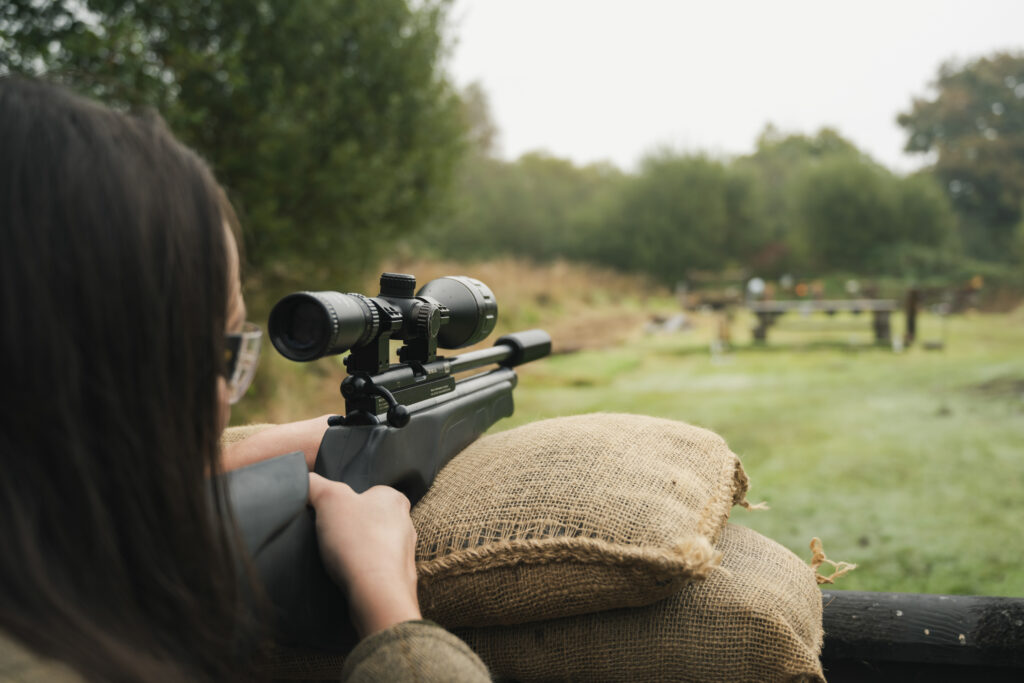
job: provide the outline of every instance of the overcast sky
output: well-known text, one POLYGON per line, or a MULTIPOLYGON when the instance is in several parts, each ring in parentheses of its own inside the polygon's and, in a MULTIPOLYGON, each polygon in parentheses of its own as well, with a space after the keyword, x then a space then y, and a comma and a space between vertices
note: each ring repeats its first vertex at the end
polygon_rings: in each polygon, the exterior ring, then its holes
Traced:
POLYGON ((922 158, 902 153, 904 137, 894 118, 909 107, 914 95, 926 95, 941 63, 949 58, 972 58, 999 50, 1024 51, 1024 0, 859 0, 850 3, 815 0, 455 0, 450 31, 456 40, 448 69, 459 87, 478 80, 488 92, 504 158, 514 159, 526 151, 541 149, 581 164, 605 159, 630 170, 644 153, 659 145, 723 155, 749 154, 758 134, 769 121, 786 131, 813 132, 823 126, 833 126, 876 159, 899 172, 920 166, 922 158))

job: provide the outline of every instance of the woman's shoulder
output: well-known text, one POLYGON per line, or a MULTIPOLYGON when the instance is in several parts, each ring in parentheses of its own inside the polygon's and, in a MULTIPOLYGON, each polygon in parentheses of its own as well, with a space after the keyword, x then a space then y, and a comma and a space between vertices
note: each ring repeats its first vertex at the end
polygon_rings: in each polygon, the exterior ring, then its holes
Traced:
POLYGON ((0 631, 0 683, 32 683, 36 682, 69 683, 81 683, 84 679, 72 669, 61 663, 41 657, 7 634, 0 631))

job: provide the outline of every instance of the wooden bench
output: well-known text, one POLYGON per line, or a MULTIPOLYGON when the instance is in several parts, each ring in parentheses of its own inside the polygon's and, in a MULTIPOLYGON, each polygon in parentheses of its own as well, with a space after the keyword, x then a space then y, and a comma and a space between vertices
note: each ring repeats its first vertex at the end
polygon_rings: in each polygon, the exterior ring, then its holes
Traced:
POLYGON ((766 342, 768 330, 783 314, 790 312, 810 313, 821 312, 831 315, 840 311, 847 311, 855 313, 870 312, 875 341, 880 344, 887 344, 891 342, 891 327, 890 318, 892 313, 900 308, 898 301, 886 299, 839 299, 837 300, 792 300, 752 301, 747 303, 747 308, 757 316, 758 324, 753 331, 754 341, 761 343, 766 342))

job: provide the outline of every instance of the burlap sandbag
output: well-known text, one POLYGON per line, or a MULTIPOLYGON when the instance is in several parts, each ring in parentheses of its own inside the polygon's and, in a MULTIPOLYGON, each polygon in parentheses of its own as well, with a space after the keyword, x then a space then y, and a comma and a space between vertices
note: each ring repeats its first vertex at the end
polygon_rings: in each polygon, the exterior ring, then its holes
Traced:
MULTIPOLYGON (((715 548, 723 553, 722 563, 704 580, 690 584, 677 594, 647 607, 617 610, 515 626, 458 629, 454 631, 478 653, 496 678, 519 680, 630 681, 823 681, 819 658, 822 642, 822 607, 815 572, 785 548, 747 528, 727 524, 715 548)), ((337 680, 345 660, 342 656, 279 651, 267 671, 277 678, 337 680)))
POLYGON ((722 438, 709 431, 680 422, 635 415, 595 414, 540 421, 480 439, 442 469, 429 492, 411 512, 418 533, 417 562, 420 602, 424 616, 447 627, 521 623, 652 603, 673 594, 691 580, 707 576, 720 559, 712 545, 734 504, 745 504, 747 480, 739 461, 722 438))
POLYGON ((526 681, 553 680, 596 681, 824 681, 819 656, 823 639, 821 597, 813 570, 787 549, 751 530, 729 524, 715 547, 723 553, 722 563, 705 580, 689 584, 678 593, 653 605, 513 626, 455 630, 487 664, 493 676, 526 681))

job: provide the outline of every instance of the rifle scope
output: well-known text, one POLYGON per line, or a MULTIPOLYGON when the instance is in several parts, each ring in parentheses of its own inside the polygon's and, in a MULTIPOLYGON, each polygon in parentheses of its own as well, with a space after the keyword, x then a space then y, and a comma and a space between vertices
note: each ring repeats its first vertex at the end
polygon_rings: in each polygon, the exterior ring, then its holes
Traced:
POLYGON ((276 349, 289 360, 307 361, 396 339, 424 349, 422 361, 432 360, 434 346, 455 350, 484 340, 493 330, 497 320, 497 304, 492 291, 483 283, 470 277, 450 276, 432 280, 415 293, 416 279, 407 274, 385 273, 380 278, 380 295, 372 298, 356 293, 345 294, 331 291, 293 293, 281 299, 271 311, 268 326, 269 336, 276 349))

